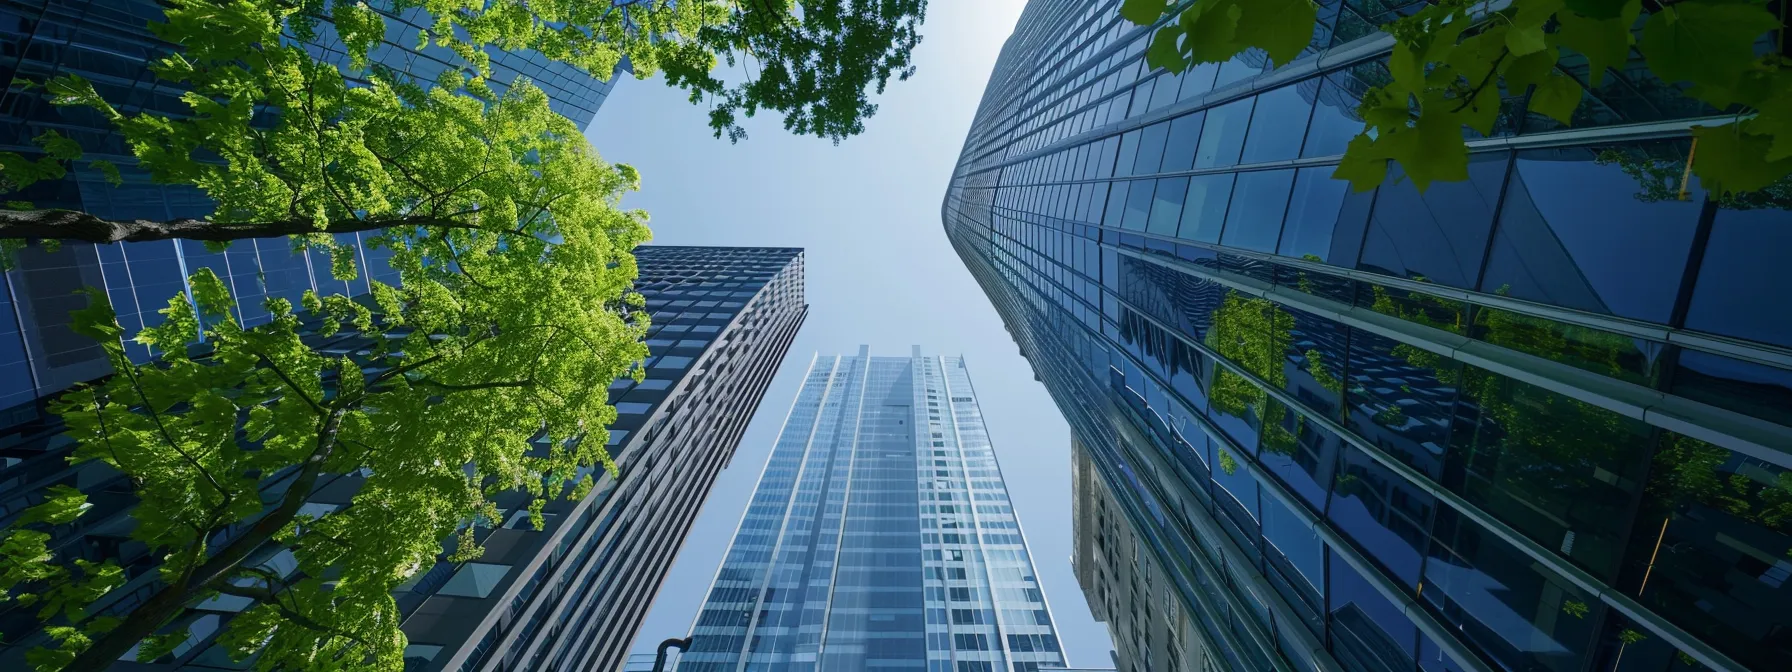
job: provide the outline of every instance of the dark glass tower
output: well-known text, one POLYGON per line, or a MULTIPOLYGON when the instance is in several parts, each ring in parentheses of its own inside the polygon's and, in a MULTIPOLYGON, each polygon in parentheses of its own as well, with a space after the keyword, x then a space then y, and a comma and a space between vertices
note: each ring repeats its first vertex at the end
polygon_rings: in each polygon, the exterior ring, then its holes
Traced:
POLYGON ((1064 658, 961 357, 922 357, 918 346, 910 357, 872 357, 864 346, 857 355, 815 358, 692 631, 692 648, 678 659, 683 672, 763 671, 910 670, 933 672, 1021 672, 1063 666, 1064 658))
MULTIPOLYGON (((941 207, 948 235, 1056 401, 1142 547, 1164 568, 1205 649, 1224 670, 1731 670, 1792 668, 1792 312, 1782 307, 1792 279, 1779 268, 1792 240, 1786 190, 1716 202, 1679 177, 1691 152, 1688 129, 1717 115, 1648 76, 1638 56, 1589 91, 1569 129, 1509 102, 1493 137, 1470 139, 1469 179, 1418 190, 1395 169, 1377 190, 1357 194, 1329 176, 1347 141, 1363 128, 1354 111, 1364 90, 1386 80, 1391 39, 1371 28, 1401 11, 1381 2, 1325 0, 1309 52, 1276 69, 1254 53, 1173 76, 1141 64, 1151 28, 1130 25, 1104 0, 1034 0, 1002 51, 941 207)), ((1570 55, 1560 72, 1589 83, 1585 59, 1570 55)))
MULTIPOLYGON (((645 247, 636 250, 640 273, 637 283, 652 317, 646 380, 619 379, 609 386, 619 413, 608 444, 622 477, 600 476, 591 495, 577 502, 557 499, 547 504, 543 531, 529 525, 525 494, 513 493, 499 497, 500 519, 476 523, 486 553, 476 561, 456 564, 443 561, 420 572, 396 593, 407 638, 407 671, 616 670, 719 471, 726 465, 805 315, 802 250, 794 248, 645 247)), ((130 538, 132 497, 119 475, 93 462, 71 467, 65 459, 72 447, 51 421, 0 424, 0 510, 15 515, 52 484, 76 485, 89 493, 95 506, 74 529, 63 530, 51 547, 116 560, 134 580, 119 595, 146 588, 159 561, 130 538)), ((178 619, 193 634, 170 659, 150 666, 122 660, 116 669, 249 670, 255 660, 233 661, 212 643, 224 624, 249 604, 240 598, 221 598, 195 605, 178 619)), ((41 641, 32 610, 8 601, 0 611, 0 625, 11 635, 0 649, 0 669, 26 669, 22 652, 41 641)), ((320 515, 350 505, 360 478, 349 474, 319 484, 304 511, 320 515)), ((250 562, 289 575, 295 566, 288 551, 271 545, 250 562)), ((345 351, 362 346, 351 334, 326 347, 345 351)))

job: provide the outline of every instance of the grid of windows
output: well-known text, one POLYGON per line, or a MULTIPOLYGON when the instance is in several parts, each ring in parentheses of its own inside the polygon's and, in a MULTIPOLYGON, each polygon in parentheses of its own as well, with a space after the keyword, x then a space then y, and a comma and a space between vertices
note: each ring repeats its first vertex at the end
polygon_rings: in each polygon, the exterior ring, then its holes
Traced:
MULTIPOLYGON (((1691 150, 1686 129, 1714 112, 1682 100, 1631 59, 1583 99, 1571 130, 1508 104, 1491 140, 1472 136, 1469 179, 1419 192, 1395 170, 1377 190, 1357 194, 1329 176, 1345 142, 1363 127, 1354 110, 1362 91, 1386 79, 1384 39, 1371 28, 1404 3, 1327 0, 1306 60, 1273 70, 1254 54, 1177 75, 1147 71, 1138 58, 1150 31, 1114 19, 1116 3, 1093 0, 1032 1, 997 64, 941 210, 951 240, 995 304, 1144 543, 1171 573, 1210 656, 1230 669, 1266 669, 1274 657, 1300 663, 1318 655, 1347 669, 1772 669, 1792 665, 1784 638, 1792 624, 1792 516, 1792 321, 1770 304, 1792 284, 1772 264, 1792 242, 1789 204, 1772 196, 1714 201, 1695 188, 1682 199, 1680 175, 1691 150), (1355 56, 1315 68, 1314 52, 1348 45, 1355 56)), ((1561 72, 1586 81, 1585 60, 1570 54, 1561 72)))
POLYGON ((980 530, 1018 530, 962 359, 931 357, 871 357, 864 347, 857 356, 815 359, 692 631, 694 648, 680 658, 680 670, 732 670, 743 664, 770 669, 861 669, 892 667, 947 672, 959 669, 1032 669, 1062 666, 1063 657, 1023 539, 1016 533, 987 533, 980 530))

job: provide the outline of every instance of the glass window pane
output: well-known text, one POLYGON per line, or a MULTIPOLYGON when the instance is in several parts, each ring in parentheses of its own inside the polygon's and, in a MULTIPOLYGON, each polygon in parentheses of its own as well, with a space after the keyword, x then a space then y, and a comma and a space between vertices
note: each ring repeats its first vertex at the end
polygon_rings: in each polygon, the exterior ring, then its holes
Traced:
POLYGON ((1180 76, 1166 72, 1159 75, 1149 101, 1148 110, 1155 110, 1163 108, 1176 101, 1180 85, 1180 76))
POLYGON ((1096 161, 1096 172, 1093 178, 1104 179, 1113 176, 1117 153, 1121 138, 1115 137, 1110 137, 1101 141, 1100 153, 1096 161))
POLYGON ((1262 252, 1275 251, 1295 174, 1293 170, 1245 172, 1238 176, 1221 241, 1224 245, 1262 252))
POLYGON ((1783 205, 1769 205, 1754 209, 1719 208, 1714 221, 1686 318, 1686 327, 1718 334, 1792 347, 1792 309, 1762 310, 1763 297, 1792 297, 1792 273, 1786 272, 1786 250, 1792 250, 1792 216, 1783 205))
POLYGON ((1237 165, 1255 98, 1236 101, 1208 110, 1195 159, 1194 168, 1209 168, 1237 165))
POLYGON ((1114 181, 1109 186, 1110 190, 1105 203, 1106 208, 1101 220, 1103 226, 1114 228, 1120 228, 1125 204, 1127 200, 1130 181, 1114 181))
POLYGON ((1285 449, 1276 441, 1264 438, 1265 450, 1260 454, 1261 465, 1274 474, 1315 511, 1323 511, 1337 465, 1337 455, 1343 440, 1276 401, 1270 400, 1270 416, 1281 415, 1276 424, 1278 430, 1289 434, 1293 439, 1285 449))
POLYGON ((1330 263, 1343 266, 1354 265, 1374 192, 1352 192, 1347 181, 1331 179, 1332 167, 1300 168, 1294 183, 1281 238, 1276 251, 1280 255, 1330 263))
POLYGON ((1352 567, 1334 552, 1328 552, 1328 566, 1331 583, 1328 599, 1328 618, 1331 628, 1333 653, 1341 667, 1351 672, 1381 672, 1413 669, 1417 629, 1408 617, 1378 592, 1352 567))
POLYGON ((1530 150, 1519 154, 1501 214, 1481 290, 1582 310, 1664 323, 1670 318, 1701 207, 1697 200, 1650 199, 1648 190, 1626 170, 1672 165, 1652 156, 1660 150, 1675 151, 1677 147, 1658 145, 1646 148, 1530 150))
POLYGON ((1663 432, 1625 562, 1626 589, 1645 606, 1721 650, 1751 670, 1792 670, 1792 651, 1772 635, 1792 627, 1792 514, 1792 472, 1776 465, 1685 436, 1663 432))
POLYGON ((1326 77, 1319 90, 1301 153, 1302 157, 1332 156, 1342 154, 1350 140, 1365 131, 1365 124, 1357 113, 1362 97, 1360 92, 1351 92, 1344 83, 1355 81, 1345 76, 1326 77))
POLYGON ((1215 63, 1202 63, 1193 66, 1183 73, 1178 99, 1180 101, 1188 100, 1212 90, 1221 65, 1215 63))
POLYGON ((1125 216, 1122 222, 1122 229, 1139 231, 1145 229, 1152 202, 1154 180, 1137 180, 1132 183, 1125 206, 1125 216))
POLYGON ((1792 371, 1693 350, 1681 350, 1672 386, 1673 394, 1792 427, 1792 371))
POLYGON ((1499 662, 1502 669, 1571 672, 1582 670, 1595 623, 1603 606, 1577 589, 1572 583, 1546 572, 1515 548, 1446 507, 1439 510, 1434 540, 1426 566, 1421 600, 1442 620, 1453 625, 1476 648, 1499 662))
POLYGON ((1198 176, 1191 178, 1179 229, 1178 237, 1212 243, 1218 243, 1235 175, 1231 173, 1220 174, 1198 176))
POLYGON ((1629 508, 1644 475, 1652 431, 1646 424, 1557 393, 1467 366, 1449 456, 1451 477, 1463 480, 1454 490, 1547 548, 1555 549, 1599 577, 1611 578, 1622 547, 1629 508))
POLYGON ((1148 79, 1137 85, 1132 91, 1129 106, 1125 117, 1130 118, 1141 116, 1147 111, 1149 102, 1154 89, 1154 82, 1148 79))
POLYGON ((1345 445, 1342 450, 1339 467, 1326 517, 1346 537, 1392 575, 1403 588, 1416 588, 1419 576, 1421 549, 1425 546, 1435 499, 1422 489, 1389 470, 1355 447, 1345 445))
POLYGON ((1146 230, 1150 233, 1175 237, 1183 208, 1183 200, 1187 191, 1188 177, 1158 179, 1155 194, 1146 230))
POLYGON ((1448 358, 1359 329, 1351 331, 1346 387, 1346 424, 1358 434, 1397 456, 1410 466, 1436 480, 1441 478, 1445 447, 1449 442, 1451 420, 1462 366, 1448 358))
POLYGON ((1113 176, 1118 177, 1128 176, 1132 174, 1132 170, 1139 150, 1139 130, 1134 130, 1121 135, 1117 159, 1114 170, 1113 176))
POLYGON ((1300 152, 1303 134, 1314 108, 1313 100, 1320 80, 1314 78, 1268 91, 1258 96, 1250 128, 1240 163, 1254 163, 1295 158, 1300 152))
POLYGON ((1167 172, 1187 170, 1192 167, 1193 161, 1205 116, 1205 112, 1196 112, 1171 120, 1161 170, 1167 172))
POLYGON ((1148 175, 1157 173, 1162 161, 1165 149, 1165 142, 1169 127, 1169 122, 1160 122, 1142 129, 1139 138, 1139 147, 1134 164, 1132 175, 1148 175))
POLYGON ((1358 267, 1365 270, 1462 288, 1472 288, 1477 280, 1508 160, 1506 153, 1471 156, 1468 182, 1433 182, 1422 196, 1396 164, 1390 171, 1388 180, 1380 187, 1358 267))

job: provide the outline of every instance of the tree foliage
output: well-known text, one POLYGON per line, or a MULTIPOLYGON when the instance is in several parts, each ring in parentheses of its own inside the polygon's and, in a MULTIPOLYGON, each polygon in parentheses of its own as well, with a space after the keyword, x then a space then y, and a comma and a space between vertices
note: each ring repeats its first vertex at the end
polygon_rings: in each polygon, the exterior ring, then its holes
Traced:
MULTIPOLYGON (((746 136, 739 119, 765 109, 783 113, 786 130, 836 141, 863 131, 863 120, 876 112, 866 90, 882 93, 891 76, 904 80, 914 72, 910 54, 920 40, 918 28, 925 15, 926 0, 621 0, 389 0, 378 5, 389 11, 417 5, 429 11, 436 24, 425 38, 455 50, 484 77, 490 76, 485 47, 537 50, 551 59, 572 64, 606 81, 625 57, 639 79, 663 72, 668 84, 688 91, 693 103, 709 102, 711 129, 736 141, 746 136), (747 80, 732 85, 713 74, 721 62, 744 68, 747 80)), ((384 24, 366 20, 347 30, 337 21, 346 42, 373 44, 384 34, 384 24)), ((312 10, 300 15, 301 23, 316 20, 324 0, 307 0, 312 10)), ((368 11, 362 5, 336 0, 335 13, 368 11)))
MULTIPOLYGON (((1490 136, 1501 113, 1502 92, 1524 97, 1528 110, 1570 125, 1585 92, 1581 83, 1555 67, 1563 58, 1576 54, 1588 60, 1590 85, 1599 86, 1609 68, 1624 67, 1633 46, 1642 54, 1649 70, 1663 81, 1684 86, 1684 95, 1736 114, 1734 122, 1692 129, 1698 143, 1691 169, 1706 190, 1718 197, 1762 190, 1792 175, 1792 62, 1785 49, 1785 2, 1776 16, 1765 0, 1687 0, 1660 2, 1637 0, 1513 0, 1497 11, 1480 0, 1440 0, 1382 27, 1396 41, 1388 63, 1394 81, 1367 90, 1358 111, 1367 126, 1350 144, 1334 175, 1363 191, 1382 183, 1391 159, 1422 190, 1435 180, 1467 180, 1468 153, 1462 127, 1490 136), (1779 41, 1772 50, 1757 47, 1771 35, 1779 41)), ((1251 48, 1263 49, 1275 63, 1284 64, 1299 56, 1313 33, 1316 8, 1310 0, 1198 0, 1187 6, 1168 0, 1124 0, 1121 15, 1139 25, 1154 25, 1173 12, 1151 38, 1146 63, 1178 72, 1196 63, 1221 62, 1251 48)))
MULTIPOLYGON (((188 238, 212 241, 285 234, 332 251, 335 277, 351 279, 360 271, 328 234, 359 230, 370 244, 390 248, 400 286, 371 282, 367 301, 307 293, 297 308, 284 298, 267 301, 273 321, 250 328, 237 323, 226 284, 206 269, 191 276, 192 295, 170 298, 162 322, 133 336, 160 355, 154 363, 137 365, 123 355, 123 332, 101 292, 72 324, 104 347, 116 375, 71 391, 52 405, 77 443, 72 461, 101 463, 129 478, 139 499, 132 536, 165 560, 145 600, 121 614, 95 608, 95 602, 125 581, 119 566, 63 557, 89 505, 81 491, 63 486, 0 533, 0 597, 34 605, 45 627, 30 660, 40 669, 102 670, 139 644, 138 660, 153 660, 188 638, 172 621, 189 604, 224 594, 254 603, 228 623, 218 642, 237 657, 259 653, 257 669, 401 669, 404 645, 393 588, 432 563, 451 538, 457 560, 480 553, 469 525, 495 516, 494 495, 522 489, 536 500, 585 496, 596 469, 612 469, 603 430, 615 417, 603 383, 634 372, 646 353, 632 248, 648 239, 644 214, 619 209, 619 198, 639 181, 632 169, 599 160, 572 122, 551 112, 545 94, 523 81, 499 97, 474 80, 429 89, 374 73, 360 86, 280 37, 297 9, 272 2, 179 0, 156 31, 185 49, 154 64, 157 75, 183 88, 192 116, 175 119, 118 108, 76 75, 47 83, 56 104, 95 108, 118 126, 143 168, 160 182, 197 184, 218 204, 212 220, 110 221, 79 212, 17 209, 0 216, 0 235, 113 241, 188 238), (315 516, 299 514, 315 485, 350 474, 364 478, 347 508, 315 516), (292 550, 298 570, 283 574, 261 566, 271 544, 292 550), (203 331, 204 348, 188 346, 203 331)), ((48 178, 79 153, 52 136, 40 138, 51 163, 31 162, 38 179, 48 178)))

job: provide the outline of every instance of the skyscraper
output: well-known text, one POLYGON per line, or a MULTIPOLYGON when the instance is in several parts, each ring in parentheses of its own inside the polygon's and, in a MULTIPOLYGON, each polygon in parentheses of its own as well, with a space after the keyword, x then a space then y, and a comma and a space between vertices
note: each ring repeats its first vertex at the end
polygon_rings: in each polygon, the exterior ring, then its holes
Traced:
MULTIPOLYGON (((443 559, 420 572, 395 593, 408 639, 407 669, 460 671, 617 669, 719 471, 725 466, 804 317, 803 252, 796 248, 644 247, 636 251, 640 272, 637 284, 652 318, 645 381, 622 378, 609 385, 618 413, 608 448, 619 466, 619 479, 600 473, 592 494, 578 501, 554 500, 547 504, 540 532, 529 525, 525 492, 499 495, 500 518, 476 523, 476 534, 487 550, 478 560, 456 564, 443 559)), ((64 483, 94 494, 95 507, 51 542, 53 549, 116 560, 137 581, 117 592, 121 595, 146 587, 160 561, 130 537, 133 498, 120 475, 94 462, 71 467, 65 460, 72 447, 52 420, 0 424, 0 510, 15 512, 36 502, 44 488, 64 483)), ((121 661, 118 669, 248 669, 213 644, 224 625, 250 602, 227 597, 196 604, 176 620, 192 634, 172 655, 152 665, 121 661)), ((41 641, 34 612, 9 601, 0 607, 0 625, 11 635, 0 649, 0 669, 24 669, 23 652, 41 641)), ((348 474, 321 480, 304 510, 317 516, 352 504, 362 476, 348 474)), ((250 562, 289 577, 296 569, 290 552, 272 544, 250 562)), ((129 597, 109 598, 102 605, 128 604, 129 597)), ((351 335, 338 338, 348 347, 360 347, 351 335)))
MULTIPOLYGON (((1131 531, 1164 570, 1206 649, 1222 669, 1467 670, 1736 670, 1792 668, 1792 516, 1792 312, 1771 308, 1792 286, 1780 259, 1792 243, 1792 217, 1783 190, 1738 199, 1679 198, 1691 127, 1718 115, 1649 75, 1638 55, 1588 90, 1571 128, 1521 110, 1523 92, 1514 92, 1491 138, 1470 139, 1469 179, 1418 190, 1395 167, 1380 188, 1359 194, 1329 176, 1348 140, 1363 129, 1354 111, 1365 89, 1385 80, 1392 39, 1372 28, 1403 11, 1386 3, 1324 0, 1310 49, 1294 62, 1271 69, 1257 52, 1173 75, 1142 64, 1152 27, 1132 26, 1101 0, 1035 0, 1027 8, 997 63, 941 208, 947 234, 1056 401, 1131 531)), ((1558 71, 1590 84, 1585 60, 1570 54, 1558 71)))
POLYGON ((1016 672, 1063 666, 1064 657, 961 357, 923 357, 918 346, 909 357, 872 357, 863 346, 856 356, 815 357, 692 632, 692 648, 679 658, 682 672, 737 670, 925 670, 929 672, 1016 672))

